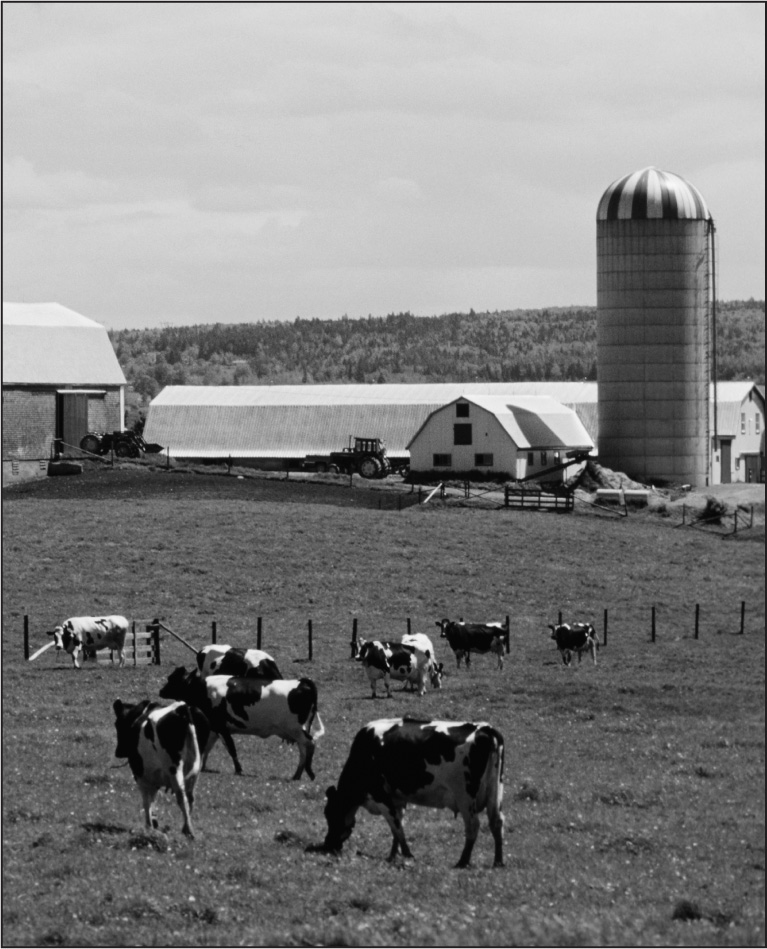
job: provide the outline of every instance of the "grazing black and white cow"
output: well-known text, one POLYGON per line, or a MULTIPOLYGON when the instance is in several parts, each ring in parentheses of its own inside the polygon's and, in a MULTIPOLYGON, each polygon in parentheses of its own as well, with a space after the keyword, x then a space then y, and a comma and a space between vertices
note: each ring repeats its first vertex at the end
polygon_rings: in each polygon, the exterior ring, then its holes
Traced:
POLYGON ((203 679, 197 670, 188 673, 184 667, 177 667, 160 691, 160 697, 183 701, 200 709, 209 721, 212 731, 211 739, 204 753, 203 769, 217 737, 221 737, 233 761, 236 775, 242 774, 232 734, 246 734, 266 738, 274 735, 299 745, 299 765, 292 779, 299 780, 304 770, 313 781, 312 762, 316 740, 325 733, 317 708, 317 687, 310 678, 267 681, 252 678, 215 675, 203 679))
POLYGON ((88 653, 107 648, 118 651, 119 655, 119 666, 125 666, 125 643, 129 627, 128 621, 124 616, 112 615, 103 617, 73 617, 68 619, 47 634, 53 636, 56 650, 64 650, 72 655, 74 668, 80 668, 79 658, 84 651, 88 653))
POLYGON ((504 652, 508 643, 509 631, 507 627, 499 624, 467 624, 462 621, 452 622, 446 618, 436 623, 441 630, 441 637, 447 638, 450 647, 456 656, 457 668, 460 668, 461 660, 465 659, 467 670, 470 666, 472 653, 483 654, 492 653, 497 656, 499 669, 503 669, 504 657, 504 652))
POLYGON ((404 857, 413 857, 403 831, 402 818, 407 803, 449 809, 462 816, 465 827, 465 842, 457 867, 468 867, 480 825, 478 814, 486 809, 495 845, 494 867, 503 866, 503 817, 502 812, 504 741, 502 735, 488 724, 422 720, 409 717, 371 721, 357 733, 337 785, 328 788, 325 812, 328 828, 324 843, 307 849, 338 854, 354 829, 357 809, 364 806, 370 813, 383 815, 390 826, 393 838, 389 861, 393 860, 400 848, 404 857))
POLYGON ((596 651, 599 647, 596 632, 592 624, 588 623, 565 623, 557 625, 548 624, 551 631, 551 639, 555 640, 557 646, 562 656, 565 665, 570 666, 573 652, 577 653, 580 664, 582 652, 590 652, 594 663, 596 666, 596 651))
POLYGON ((434 663, 432 656, 414 646, 397 643, 378 641, 361 641, 356 661, 361 662, 367 673, 371 684, 373 699, 377 697, 376 687, 379 679, 383 679, 388 698, 392 698, 390 679, 394 679, 417 686, 419 695, 425 694, 427 679, 434 688, 441 688, 442 665, 434 663))
POLYGON ((113 704, 117 737, 116 757, 128 759, 133 775, 142 795, 147 827, 157 829, 158 823, 153 810, 155 797, 160 789, 168 789, 173 791, 184 818, 183 833, 193 839, 194 834, 191 822, 195 784, 202 765, 202 750, 209 741, 210 727, 203 713, 181 702, 166 706, 146 700, 136 704, 129 704, 116 700, 113 704))
POLYGON ((205 678, 211 675, 222 675, 259 678, 268 680, 281 679, 282 676, 273 657, 263 650, 255 649, 243 649, 226 645, 212 644, 202 648, 197 654, 197 664, 202 676, 205 678))

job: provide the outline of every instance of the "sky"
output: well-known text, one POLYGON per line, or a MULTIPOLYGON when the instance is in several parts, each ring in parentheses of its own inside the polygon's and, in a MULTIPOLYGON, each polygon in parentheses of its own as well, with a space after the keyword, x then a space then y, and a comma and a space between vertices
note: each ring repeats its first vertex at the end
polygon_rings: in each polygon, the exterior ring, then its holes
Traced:
POLYGON ((58 302, 114 329, 197 323, 353 318, 407 311, 418 315, 596 304, 596 207, 611 182, 648 164, 681 175, 701 190, 717 225, 719 299, 764 299, 764 5, 760 3, 518 3, 278 3, 4 3, 3 12, 3 299, 15 302, 58 302))

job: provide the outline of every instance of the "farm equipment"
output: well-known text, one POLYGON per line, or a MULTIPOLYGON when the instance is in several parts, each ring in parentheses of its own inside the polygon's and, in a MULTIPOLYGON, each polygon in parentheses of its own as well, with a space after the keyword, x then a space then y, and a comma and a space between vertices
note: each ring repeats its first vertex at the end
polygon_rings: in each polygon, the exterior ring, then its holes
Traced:
POLYGON ((90 432, 82 438, 79 445, 80 449, 91 454, 104 455, 112 451, 117 457, 132 458, 138 458, 142 453, 156 453, 162 451, 162 446, 154 443, 146 443, 141 435, 133 431, 115 431, 106 433, 96 432, 90 432))
POLYGON ((303 463, 304 470, 348 474, 357 473, 368 479, 382 478, 392 473, 408 474, 409 468, 408 461, 391 459, 388 455, 385 444, 381 438, 371 438, 351 437, 349 446, 340 451, 332 452, 326 455, 307 455, 303 463))

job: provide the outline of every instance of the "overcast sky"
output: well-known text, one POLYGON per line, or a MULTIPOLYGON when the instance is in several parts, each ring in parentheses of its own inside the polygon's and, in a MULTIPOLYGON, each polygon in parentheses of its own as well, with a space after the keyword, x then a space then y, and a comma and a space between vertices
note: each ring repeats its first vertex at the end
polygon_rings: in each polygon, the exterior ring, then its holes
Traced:
POLYGON ((4 299, 19 302, 56 301, 111 327, 377 315, 404 310, 419 314, 596 303, 595 211, 609 183, 648 164, 682 175, 701 191, 717 224, 719 298, 764 298, 764 7, 762 3, 602 4, 483 4, 7 3, 3 5, 4 299))

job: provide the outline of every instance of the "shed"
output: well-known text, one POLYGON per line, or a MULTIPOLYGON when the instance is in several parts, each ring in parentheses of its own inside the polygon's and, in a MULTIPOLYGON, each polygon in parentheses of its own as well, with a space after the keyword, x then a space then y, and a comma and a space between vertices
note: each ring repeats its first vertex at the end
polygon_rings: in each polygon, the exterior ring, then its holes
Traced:
MULTIPOLYGON (((409 443, 410 463, 412 471, 464 474, 475 471, 520 479, 541 473, 565 461, 567 452, 572 450, 593 451, 593 441, 575 412, 546 395, 508 397, 465 394, 431 413, 409 443)), ((563 481, 565 469, 547 474, 545 479, 563 481)))
POLYGON ((3 371, 2 442, 3 482, 46 472, 54 441, 61 439, 65 454, 68 446, 76 446, 88 430, 107 431, 122 429, 126 380, 106 330, 101 324, 57 303, 3 303, 3 371))

